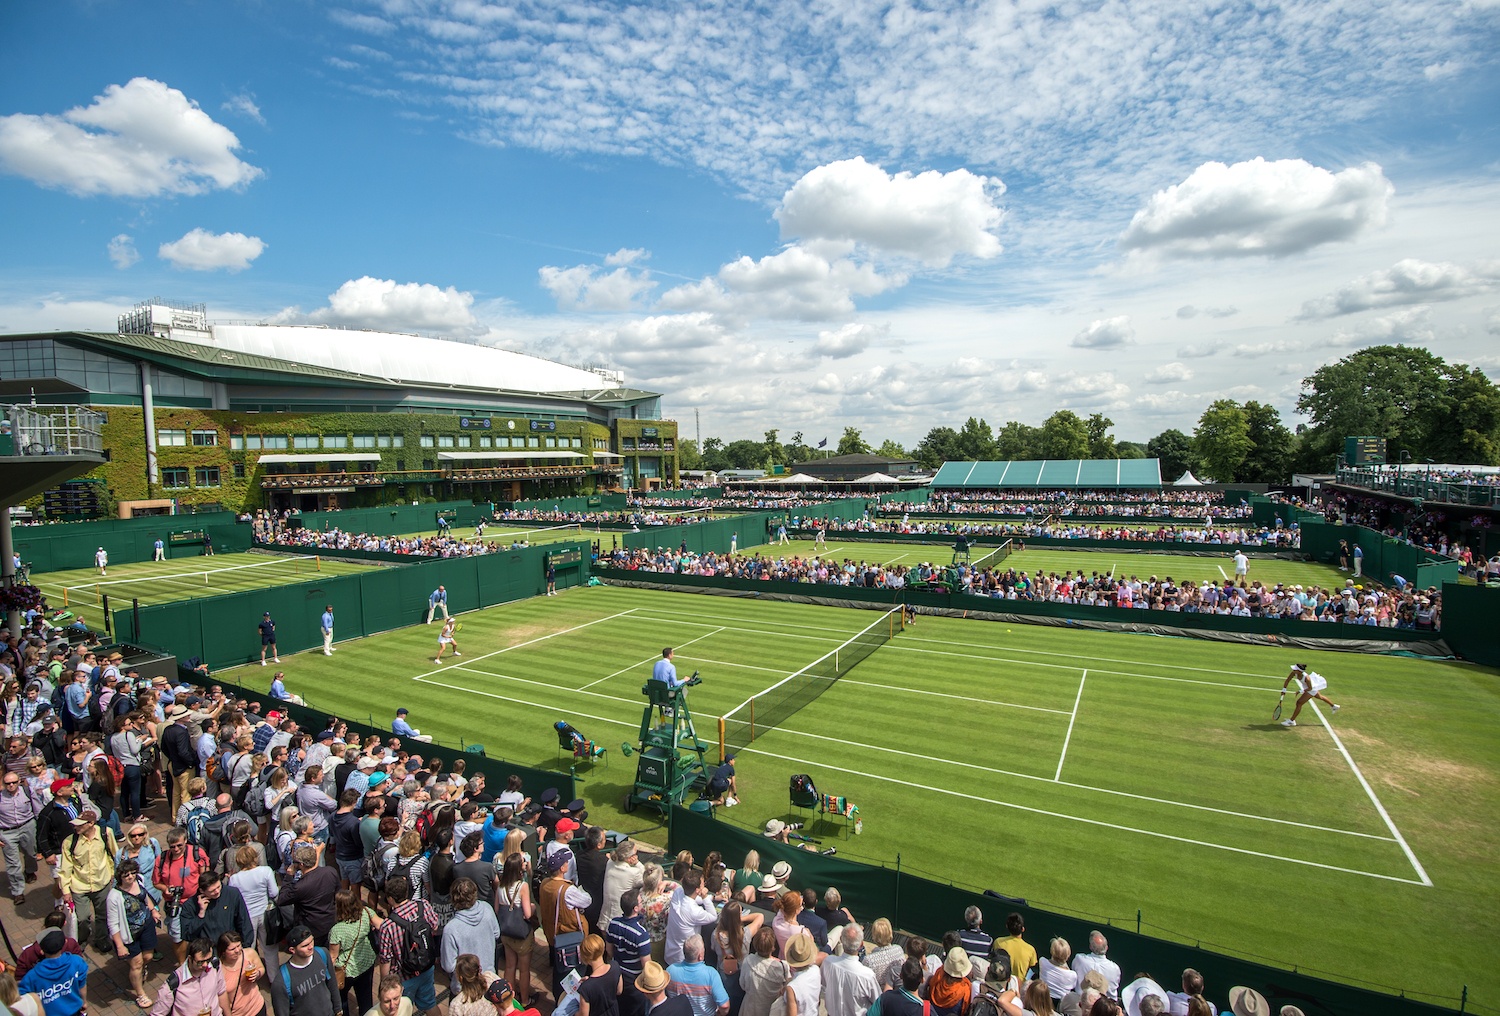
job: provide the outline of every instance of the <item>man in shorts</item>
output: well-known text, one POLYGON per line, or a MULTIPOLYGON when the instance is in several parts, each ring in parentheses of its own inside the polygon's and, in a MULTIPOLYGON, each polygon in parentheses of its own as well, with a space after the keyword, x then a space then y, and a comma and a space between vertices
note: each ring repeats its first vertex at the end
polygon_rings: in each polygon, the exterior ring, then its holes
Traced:
POLYGON ((1249 561, 1248 557, 1242 551, 1238 550, 1233 555, 1234 568, 1236 580, 1243 580, 1247 578, 1249 561))
POLYGON ((266 664, 266 657, 267 649, 270 649, 274 662, 280 664, 275 631, 275 624, 269 612, 264 612, 262 620, 257 624, 262 644, 261 649, 260 664, 263 668, 266 664))
POLYGON ((1284 691, 1295 678, 1299 684, 1299 693, 1292 716, 1281 723, 1285 727, 1295 727, 1297 717, 1306 703, 1315 698, 1330 706, 1333 712, 1337 712, 1341 707, 1323 694, 1328 682, 1318 673, 1308 670, 1305 664, 1294 664, 1283 685, 1284 691))
POLYGON ((438 653, 433 663, 440 663, 444 653, 450 645, 455 656, 461 656, 455 637, 455 631, 457 622, 455 618, 449 617, 445 622, 438 638, 439 646, 438 653))

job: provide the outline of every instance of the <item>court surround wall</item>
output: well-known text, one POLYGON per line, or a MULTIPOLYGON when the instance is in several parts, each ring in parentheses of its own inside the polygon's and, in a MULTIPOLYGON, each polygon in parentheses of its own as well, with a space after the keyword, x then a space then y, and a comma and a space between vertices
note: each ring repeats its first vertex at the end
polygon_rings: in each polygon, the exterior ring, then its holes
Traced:
POLYGON ((303 554, 361 560, 394 558, 406 565, 210 597, 143 606, 137 617, 130 609, 115 610, 113 621, 119 639, 167 646, 181 661, 197 657, 214 670, 258 660, 260 645, 256 625, 264 611, 270 611, 277 624, 278 648, 286 652, 297 652, 322 646, 320 618, 326 604, 334 605, 336 642, 417 624, 425 620, 428 596, 439 584, 446 586, 450 610, 456 613, 532 597, 545 591, 544 558, 562 549, 578 549, 584 565, 558 569, 559 589, 586 583, 591 548, 588 543, 558 543, 469 557, 438 559, 303 549, 303 554))
MULTIPOLYGON (((1253 987, 1269 1000, 1272 1014, 1288 1003, 1324 1016, 1371 1016, 1378 1013, 1424 1016, 1452 1011, 1416 1001, 1311 977, 1152 937, 1113 924, 1088 921, 902 871, 899 854, 894 869, 839 857, 826 857, 773 842, 754 832, 678 807, 670 815, 668 853, 687 849, 699 858, 716 849, 731 863, 752 849, 759 851, 763 872, 782 859, 793 865, 793 888, 813 887, 820 895, 829 885, 838 887, 845 905, 866 924, 883 915, 898 929, 938 942, 945 932, 962 927, 964 910, 971 905, 981 908, 991 933, 1003 934, 1004 915, 1015 911, 1023 916, 1027 940, 1039 948, 1056 935, 1081 948, 1094 928, 1108 929, 1109 956, 1121 965, 1126 982, 1137 971, 1153 971, 1158 982, 1172 991, 1178 987, 1174 976, 1189 966, 1202 972, 1209 988, 1207 998, 1228 1013, 1228 990, 1237 984, 1253 987)), ((995 885, 997 893, 1015 892, 1016 886, 995 885)), ((986 877, 986 871, 964 872, 968 877, 986 877)), ((822 792, 837 793, 837 786, 818 786, 822 792)))
POLYGON ((249 549, 252 535, 250 526, 236 523, 232 514, 224 512, 195 515, 158 516, 135 519, 67 523, 33 527, 17 527, 12 530, 15 548, 34 573, 87 568, 93 567, 96 550, 103 546, 112 564, 148 562, 154 559, 154 543, 159 536, 164 542, 166 556, 170 559, 201 556, 203 548, 200 543, 172 544, 169 538, 173 533, 202 531, 211 536, 216 552, 237 552, 249 549))

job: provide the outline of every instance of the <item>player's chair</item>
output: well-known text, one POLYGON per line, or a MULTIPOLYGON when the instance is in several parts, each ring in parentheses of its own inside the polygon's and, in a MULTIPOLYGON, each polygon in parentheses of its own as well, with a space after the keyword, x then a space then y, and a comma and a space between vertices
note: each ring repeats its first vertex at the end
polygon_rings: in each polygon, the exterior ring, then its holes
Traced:
POLYGON ((801 811, 807 811, 806 821, 811 822, 815 817, 822 816, 835 823, 842 818, 845 833, 851 830, 857 831, 862 825, 859 808, 844 796, 820 793, 809 774, 796 774, 791 777, 789 783, 789 817, 795 817, 801 811))
POLYGON ((560 719, 554 725, 558 740, 557 760, 560 761, 565 752, 570 755, 575 765, 580 762, 594 763, 602 759, 608 769, 607 749, 586 738, 570 724, 560 719))

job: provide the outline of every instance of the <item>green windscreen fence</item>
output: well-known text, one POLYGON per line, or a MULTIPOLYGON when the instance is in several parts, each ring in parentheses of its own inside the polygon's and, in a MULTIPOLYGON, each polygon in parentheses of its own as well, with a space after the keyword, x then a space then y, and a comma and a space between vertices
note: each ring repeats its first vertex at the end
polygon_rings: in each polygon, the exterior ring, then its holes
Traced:
POLYGON ((158 537, 163 541, 165 554, 170 559, 200 556, 204 549, 203 535, 211 537, 215 552, 226 553, 247 550, 251 545, 251 526, 237 524, 230 513, 163 516, 151 518, 13 528, 14 547, 34 573, 87 568, 93 567, 96 551, 102 547, 106 551, 112 564, 146 562, 154 559, 154 544, 158 537))
POLYGON ((1500 667, 1500 587, 1461 585, 1455 582, 1442 585, 1442 620, 1444 637, 1459 655, 1466 659, 1491 667, 1500 667))
MULTIPOLYGON (((1160 939, 1138 932, 1135 915, 1115 921, 1088 921, 985 892, 1013 894, 1016 888, 1004 884, 1003 851, 977 851, 973 867, 954 876, 988 885, 978 890, 903 870, 899 856, 884 867, 839 856, 828 857, 769 840, 758 833, 679 807, 669 815, 669 853, 687 849, 700 858, 718 849, 731 869, 738 867, 749 850, 758 851, 763 873, 783 859, 792 866, 791 888, 813 888, 820 897, 829 886, 838 888, 844 903, 864 926, 884 916, 898 929, 938 942, 944 933, 963 927, 963 914, 968 906, 979 906, 991 931, 1004 927, 1006 914, 1019 913, 1025 922, 1027 940, 1038 947, 1059 935, 1080 949, 1087 942, 1090 930, 1105 930, 1109 940, 1109 957, 1119 963, 1128 982, 1138 971, 1152 971, 1159 983, 1175 989, 1174 975, 1189 967, 1200 970, 1209 986, 1208 998, 1223 1012, 1229 1012, 1228 990, 1237 984, 1253 987, 1267 998, 1275 1014, 1287 1003, 1324 1016, 1370 1016, 1377 1013, 1428 1016, 1452 1011, 1409 999, 1341 984, 1160 939)), ((914 836, 924 834, 919 822, 909 822, 914 836)), ((1462 986, 1456 985, 1452 1005, 1456 1007, 1462 986)), ((1082 871, 1078 878, 1094 877, 1082 871)))
POLYGON ((641 531, 622 534, 621 542, 625 548, 651 550, 659 548, 677 550, 685 545, 688 551, 697 554, 713 553, 724 554, 729 552, 732 544, 741 550, 768 542, 771 526, 781 513, 756 512, 678 525, 643 527, 641 531))
POLYGON ((438 512, 453 512, 449 523, 455 526, 473 526, 478 519, 489 517, 489 504, 476 505, 469 501, 446 501, 414 505, 402 504, 334 511, 318 511, 302 513, 298 518, 304 527, 321 531, 336 528, 346 532, 385 535, 436 532, 438 512))
MULTIPOLYGON (((486 791, 493 795, 504 789, 509 775, 521 777, 523 794, 534 799, 549 787, 556 787, 563 801, 573 800, 577 796, 572 775, 519 765, 502 759, 469 751, 474 745, 468 740, 455 744, 403 739, 405 749, 430 759, 441 749, 447 772, 451 770, 451 760, 456 757, 465 758, 465 777, 486 776, 486 791)), ((333 713, 315 707, 278 701, 273 708, 291 715, 302 729, 314 733, 325 728, 333 713)), ((393 735, 389 725, 380 726, 374 717, 357 718, 340 716, 349 726, 350 740, 375 734, 388 741, 393 735)), ((216 680, 229 698, 261 702, 268 709, 272 707, 263 691, 216 680)), ((182 675, 191 682, 196 676, 185 670, 182 675)), ((484 736, 483 731, 475 730, 475 738, 484 736)))
MULTIPOLYGON (((286 653, 321 647, 321 616, 327 604, 334 608, 336 642, 412 625, 425 621, 428 596, 438 585, 446 586, 450 610, 459 612, 535 596, 545 591, 544 563, 548 555, 576 549, 582 563, 590 560, 590 544, 576 541, 464 558, 426 559, 397 568, 387 568, 205 598, 116 610, 113 619, 117 637, 168 647, 181 661, 196 657, 215 670, 259 659, 259 636, 256 626, 263 612, 269 611, 276 622, 279 648, 286 653)), ((587 567, 559 568, 558 587, 565 588, 587 582, 587 567)))

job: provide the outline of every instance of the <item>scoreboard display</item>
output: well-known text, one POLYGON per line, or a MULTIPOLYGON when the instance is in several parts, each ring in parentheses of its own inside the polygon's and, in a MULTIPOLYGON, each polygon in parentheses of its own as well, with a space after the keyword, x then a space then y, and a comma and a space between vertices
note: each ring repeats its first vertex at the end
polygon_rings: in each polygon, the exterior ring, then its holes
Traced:
POLYGON ((1346 465, 1355 466, 1385 464, 1387 460, 1387 449, 1386 438, 1370 436, 1352 436, 1346 438, 1344 457, 1346 465))
POLYGON ((576 548, 569 548, 552 552, 549 556, 551 566, 558 567, 582 563, 582 556, 580 550, 576 548))

